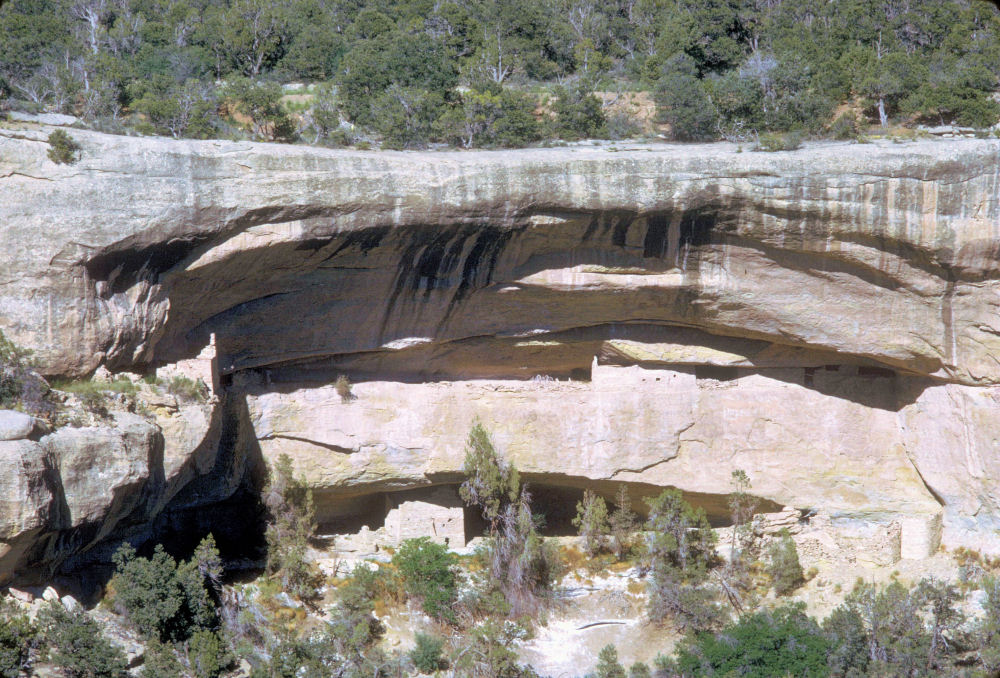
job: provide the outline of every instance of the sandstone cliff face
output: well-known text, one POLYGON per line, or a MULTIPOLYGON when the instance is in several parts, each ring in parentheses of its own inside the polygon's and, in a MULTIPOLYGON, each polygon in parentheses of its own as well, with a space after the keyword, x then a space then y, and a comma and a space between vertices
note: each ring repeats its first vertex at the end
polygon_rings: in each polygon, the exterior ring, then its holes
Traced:
MULTIPOLYGON (((97 426, 62 428, 34 439, 0 441, 0 475, 4 497, 0 504, 0 584, 9 581, 12 576, 41 581, 77 557, 86 560, 91 550, 115 546, 122 538, 150 536, 152 522, 172 501, 177 509, 176 495, 198 475, 195 469, 199 449, 208 448, 215 454, 219 449, 218 431, 206 422, 207 406, 189 405, 174 413, 151 418, 120 412, 114 413, 113 418, 97 426), (176 449, 183 448, 183 462, 177 464, 176 449)), ((219 494, 203 496, 203 503, 225 499, 233 490, 222 488, 219 494)), ((96 557, 106 563, 109 552, 96 557)))
POLYGON ((45 157, 46 143, 5 134, 0 139, 0 213, 6 269, 0 294, 0 322, 10 336, 37 349, 52 373, 85 373, 103 362, 117 368, 190 356, 216 331, 224 372, 308 358, 377 351, 422 342, 445 346, 479 337, 525 336, 635 323, 685 327, 877 360, 893 367, 962 383, 1000 383, 996 297, 1000 156, 996 141, 961 140, 894 145, 823 145, 787 154, 738 153, 730 146, 651 147, 622 151, 599 148, 463 153, 364 153, 224 142, 185 142, 80 134, 84 156, 75 166, 56 166, 45 157))
MULTIPOLYGON (((862 145, 817 144, 789 154, 738 153, 730 145, 577 148, 476 153, 368 153, 224 142, 182 142, 74 133, 85 149, 77 165, 55 166, 45 158, 44 134, 0 132, 0 237, 5 265, 0 280, 0 328, 19 343, 34 347, 48 374, 84 374, 102 363, 112 369, 140 369, 196 356, 215 337, 220 384, 254 430, 241 444, 270 458, 287 451, 315 485, 332 516, 353 496, 456 480, 466 431, 477 416, 496 432, 497 442, 538 482, 573 485, 627 481, 646 488, 668 484, 706 495, 724 495, 732 469, 745 468, 759 494, 782 504, 829 509, 840 516, 889 521, 904 516, 903 531, 931 545, 938 514, 943 512, 946 541, 985 543, 1000 521, 996 411, 1000 345, 1000 143, 974 140, 862 145), (329 384, 341 372, 356 382, 355 400, 344 403, 329 384)), ((210 472, 215 451, 200 445, 198 463, 184 461, 188 443, 173 450, 178 487, 210 472)))

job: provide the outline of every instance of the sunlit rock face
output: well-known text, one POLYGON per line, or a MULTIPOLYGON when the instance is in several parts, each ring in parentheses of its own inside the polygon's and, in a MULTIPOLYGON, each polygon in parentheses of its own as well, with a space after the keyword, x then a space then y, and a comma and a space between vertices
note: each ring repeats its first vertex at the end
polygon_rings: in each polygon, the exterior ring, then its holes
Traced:
MULTIPOLYGON (((6 133, 0 139, 0 237, 7 267, 0 285, 0 321, 8 334, 36 350, 50 373, 87 372, 102 362, 114 367, 175 360, 195 353, 217 332, 223 371, 363 354, 375 370, 435 371, 512 373, 563 333, 601 328, 628 341, 628 325, 679 326, 777 344, 772 350, 806 348, 877 361, 897 369, 967 384, 999 383, 997 297, 1000 155, 996 141, 959 140, 879 145, 823 144, 788 153, 739 153, 728 145, 578 148, 466 153, 368 153, 227 142, 182 142, 77 133, 85 150, 77 164, 56 166, 45 157, 46 144, 6 133), (449 356, 473 339, 496 341, 496 367, 473 354, 465 367, 449 356), (420 367, 405 359, 377 361, 406 347, 418 348, 432 363, 420 367)), ((560 367, 586 368, 591 361, 580 350, 560 367)), ((557 361, 561 350, 522 370, 523 374, 557 361)))
POLYGON ((357 496, 460 480, 467 430, 478 419, 491 429, 497 444, 533 484, 596 488, 611 499, 619 483, 629 483, 636 498, 663 486, 677 486, 692 494, 713 518, 725 522, 732 470, 743 469, 752 477, 754 491, 779 505, 822 511, 847 522, 901 523, 904 554, 925 555, 940 542, 943 517, 945 543, 993 548, 1000 510, 995 480, 1000 472, 995 419, 1000 389, 940 384, 852 366, 831 365, 818 368, 718 368, 714 370, 597 366, 590 381, 457 380, 422 384, 374 381, 354 385, 354 398, 345 402, 333 386, 249 389, 249 411, 265 459, 288 453, 316 491, 321 521, 353 510, 357 496))
MULTIPOLYGON (((139 139, 74 132, 84 149, 78 164, 57 167, 45 158, 44 133, 0 133, 0 239, 6 268, 0 276, 0 326, 8 337, 34 348, 46 374, 83 375, 99 365, 136 371, 197 356, 215 337, 217 381, 235 430, 225 488, 234 492, 247 459, 290 454, 331 516, 365 494, 457 481, 468 430, 477 417, 494 432, 498 444, 534 482, 604 488, 678 486, 719 509, 735 468, 748 471, 758 494, 780 505, 816 508, 853 520, 902 521, 903 543, 933 545, 940 520, 946 542, 988 544, 1000 520, 996 407, 1000 346, 1000 143, 986 140, 925 141, 905 144, 813 144, 793 153, 740 153, 729 145, 584 147, 495 152, 371 153, 243 143, 139 139), (342 373, 354 381, 353 397, 344 399, 331 384, 342 373)), ((176 494, 216 473, 214 451, 197 435, 168 449, 166 484, 176 494), (197 461, 185 462, 187 447, 197 448, 197 461)))

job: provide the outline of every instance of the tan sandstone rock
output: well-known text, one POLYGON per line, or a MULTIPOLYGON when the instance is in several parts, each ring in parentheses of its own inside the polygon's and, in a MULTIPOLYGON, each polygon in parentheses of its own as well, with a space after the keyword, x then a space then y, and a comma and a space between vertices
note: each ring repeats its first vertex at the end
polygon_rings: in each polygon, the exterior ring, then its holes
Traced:
POLYGON ((996 407, 1000 377, 1000 248, 1000 143, 994 140, 932 140, 900 145, 815 143, 789 153, 739 153, 730 145, 583 147, 502 152, 370 153, 267 144, 127 138, 74 130, 83 149, 79 163, 56 166, 46 158, 45 132, 0 133, 0 245, 7 275, 0 279, 0 329, 34 351, 47 375, 82 375, 98 368, 138 371, 175 362, 207 382, 219 399, 201 407, 163 401, 152 408, 157 425, 121 418, 115 426, 54 432, 35 445, 4 446, 2 461, 25 477, 8 480, 11 497, 32 497, 24 506, 5 505, 9 552, 0 562, 19 562, 35 530, 89 530, 85 546, 128 523, 138 528, 177 497, 191 506, 227 498, 250 475, 259 451, 266 461, 288 452, 316 490, 320 511, 329 520, 371 504, 369 495, 458 482, 467 430, 478 417, 493 431, 498 445, 537 486, 595 487, 610 496, 622 481, 642 495, 675 485, 722 517, 732 469, 747 470, 756 493, 780 506, 822 509, 871 538, 878 560, 921 556, 944 544, 994 545, 1000 518, 996 407), (44 488, 65 502, 46 525, 44 488), (354 382, 351 398, 331 386, 341 373, 354 382))
POLYGON ((163 454, 155 427, 135 415, 119 414, 114 427, 62 428, 43 439, 42 443, 49 452, 58 471, 68 512, 65 527, 77 527, 86 523, 102 523, 102 533, 114 528, 116 520, 127 515, 140 495, 137 489, 149 479, 150 469, 158 463, 156 456, 163 454))
POLYGON ((48 527, 55 497, 53 479, 48 454, 40 444, 29 441, 0 441, 0 578, 6 579, 19 563, 27 550, 34 546, 36 538, 48 527))
POLYGON ((738 154, 732 146, 652 146, 621 150, 590 148, 461 153, 363 153, 247 143, 175 141, 106 136, 81 131, 82 160, 60 167, 47 160, 42 136, 0 134, 0 239, 12 267, 0 290, 0 325, 17 341, 35 348, 50 373, 81 373, 104 362, 119 369, 143 362, 194 358, 216 332, 223 371, 299 359, 477 337, 556 332, 610 323, 646 322, 700 327, 710 332, 875 359, 893 367, 966 383, 1000 383, 993 355, 1000 347, 991 301, 995 297, 998 143, 986 140, 927 141, 901 145, 814 144, 792 153, 738 154), (108 204, 118 205, 113 218, 105 218, 108 204), (31 237, 44 227, 49 238, 31 237))
POLYGON ((34 429, 34 421, 31 416, 20 412, 9 410, 0 410, 0 441, 11 441, 22 440, 28 438, 34 429))

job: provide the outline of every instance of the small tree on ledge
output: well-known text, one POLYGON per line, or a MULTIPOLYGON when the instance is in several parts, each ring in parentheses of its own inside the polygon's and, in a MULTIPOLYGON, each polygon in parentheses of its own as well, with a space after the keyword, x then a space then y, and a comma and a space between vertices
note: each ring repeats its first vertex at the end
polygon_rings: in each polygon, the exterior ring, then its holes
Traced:
POLYGON ((81 146, 63 130, 55 130, 49 135, 48 140, 50 147, 47 152, 48 158, 57 164, 71 164, 77 160, 77 153, 81 150, 81 146))
POLYGON ((605 537, 610 533, 606 503, 602 497, 587 489, 584 493, 583 500, 577 503, 577 515, 572 519, 572 524, 578 528, 580 536, 584 538, 584 547, 587 554, 592 557, 604 548, 605 537))

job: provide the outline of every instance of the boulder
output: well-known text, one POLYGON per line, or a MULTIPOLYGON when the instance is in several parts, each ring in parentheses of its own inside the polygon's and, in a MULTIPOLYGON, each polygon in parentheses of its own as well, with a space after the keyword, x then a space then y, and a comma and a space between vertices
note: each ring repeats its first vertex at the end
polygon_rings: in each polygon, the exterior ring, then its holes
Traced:
POLYGON ((7 591, 10 596, 21 603, 30 604, 35 600, 35 595, 29 590, 12 587, 8 587, 7 591))
POLYGON ((34 428, 34 420, 31 416, 18 411, 8 410, 0 410, 0 441, 14 441, 27 439, 31 434, 34 428))
POLYGON ((4 566, 17 559, 21 550, 26 548, 31 540, 47 527, 52 513, 56 487, 51 471, 51 464, 46 449, 38 443, 23 440, 0 442, 0 574, 4 570, 4 566))
POLYGON ((96 538, 101 538, 113 529, 119 520, 128 516, 149 498, 142 490, 150 478, 151 470, 162 466, 162 439, 155 425, 136 415, 117 413, 114 427, 61 428, 42 439, 41 443, 47 449, 59 476, 66 509, 60 528, 75 528, 87 524, 101 526, 96 538))
POLYGON ((77 117, 63 114, 49 113, 34 114, 15 111, 10 111, 8 114, 11 120, 25 122, 30 122, 45 125, 70 126, 80 121, 77 117))

